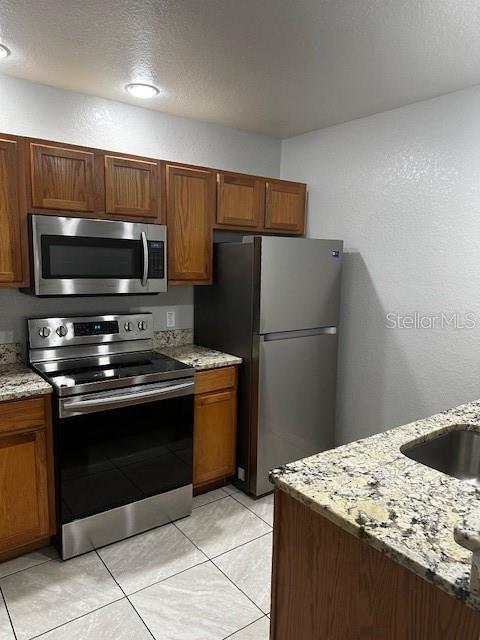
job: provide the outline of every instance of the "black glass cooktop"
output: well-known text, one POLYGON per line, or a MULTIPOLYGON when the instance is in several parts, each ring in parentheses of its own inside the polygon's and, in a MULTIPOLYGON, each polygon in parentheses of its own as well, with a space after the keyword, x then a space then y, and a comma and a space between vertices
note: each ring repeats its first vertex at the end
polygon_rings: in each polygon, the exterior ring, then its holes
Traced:
POLYGON ((137 352, 130 354, 99 356, 63 361, 52 363, 42 371, 44 376, 59 389, 63 389, 75 387, 82 385, 93 385, 110 381, 139 378, 135 383, 142 382, 147 382, 153 379, 158 380, 167 380, 194 374, 192 367, 167 356, 154 352, 137 352))

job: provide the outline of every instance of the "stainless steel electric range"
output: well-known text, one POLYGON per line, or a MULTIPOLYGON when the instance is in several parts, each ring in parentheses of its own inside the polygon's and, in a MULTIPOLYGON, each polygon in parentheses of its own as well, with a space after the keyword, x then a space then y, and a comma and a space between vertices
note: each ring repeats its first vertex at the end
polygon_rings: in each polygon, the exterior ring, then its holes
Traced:
POLYGON ((152 350, 153 320, 150 313, 135 314, 33 319, 28 321, 29 364, 54 387, 53 412, 57 502, 58 542, 63 560, 191 514, 192 504, 194 369, 152 350))

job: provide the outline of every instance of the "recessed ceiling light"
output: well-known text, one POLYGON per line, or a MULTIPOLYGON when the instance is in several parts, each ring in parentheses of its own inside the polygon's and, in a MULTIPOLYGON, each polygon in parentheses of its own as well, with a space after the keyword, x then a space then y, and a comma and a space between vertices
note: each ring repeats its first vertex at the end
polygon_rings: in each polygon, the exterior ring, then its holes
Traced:
POLYGON ((5 46, 1 44, 0 45, 0 59, 8 57, 10 54, 10 50, 5 46))
POLYGON ((138 98, 146 99, 151 98, 159 94, 159 89, 152 85, 140 83, 134 83, 126 85, 126 90, 134 96, 138 98))

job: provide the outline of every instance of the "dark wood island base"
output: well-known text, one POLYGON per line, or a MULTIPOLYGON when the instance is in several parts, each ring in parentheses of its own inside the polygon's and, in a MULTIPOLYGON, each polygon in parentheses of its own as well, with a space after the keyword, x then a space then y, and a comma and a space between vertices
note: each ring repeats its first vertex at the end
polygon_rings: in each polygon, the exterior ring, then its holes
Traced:
POLYGON ((275 494, 274 543, 272 585, 271 640, 480 640, 480 613, 429 583, 358 538, 348 533, 276 487, 275 494))

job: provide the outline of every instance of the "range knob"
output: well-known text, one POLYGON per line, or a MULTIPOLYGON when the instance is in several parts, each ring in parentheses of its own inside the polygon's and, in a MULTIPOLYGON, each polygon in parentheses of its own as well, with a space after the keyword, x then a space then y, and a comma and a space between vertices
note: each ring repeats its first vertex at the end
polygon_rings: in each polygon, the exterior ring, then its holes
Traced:
POLYGON ((67 335, 67 328, 63 325, 59 325, 61 326, 57 327, 56 332, 59 337, 63 337, 67 335))
POLYGON ((131 321, 127 321, 126 323, 125 321, 124 327, 125 331, 129 332, 133 330, 133 323, 131 321))
POLYGON ((45 327, 41 327, 38 332, 40 336, 40 337, 45 338, 49 337, 51 330, 48 326, 43 326, 45 327))
POLYGON ((147 326, 147 321, 142 320, 138 322, 138 326, 139 330, 146 330, 148 325, 147 326))

